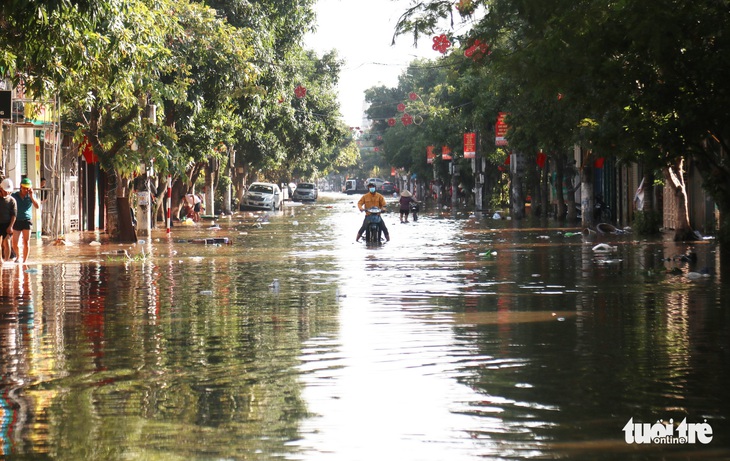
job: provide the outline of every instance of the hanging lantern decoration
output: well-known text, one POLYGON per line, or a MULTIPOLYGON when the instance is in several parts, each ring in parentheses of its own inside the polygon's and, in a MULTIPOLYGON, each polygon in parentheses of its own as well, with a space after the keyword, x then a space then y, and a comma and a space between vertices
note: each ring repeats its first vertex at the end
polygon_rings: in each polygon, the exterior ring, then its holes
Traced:
POLYGON ((407 126, 413 123, 413 118, 410 114, 406 113, 404 113, 404 114, 401 118, 401 120, 404 126, 407 126))
POLYGON ((461 16, 468 16, 474 13, 476 7, 474 4, 473 0, 460 0, 456 6, 457 11, 459 12, 461 16))
POLYGON ((405 104, 401 103, 400 102, 397 106, 397 110, 400 112, 404 112, 406 108, 405 104))
POLYGON ((387 122, 390 127, 391 127, 395 126, 396 122, 395 118, 389 118, 387 122))
POLYGON ((602 169, 604 165, 605 159, 604 157, 598 157, 594 162, 594 167, 598 169, 602 169))
POLYGON ((300 85, 298 85, 295 89, 294 91, 297 98, 301 99, 305 97, 307 92, 306 88, 300 85))
POLYGON ((418 99, 418 95, 414 92, 410 92, 409 95, 409 99, 413 101, 416 101, 418 99))
POLYGON ((478 39, 475 39, 474 43, 463 52, 465 56, 472 59, 476 61, 482 58, 487 55, 491 54, 491 51, 489 51, 489 45, 482 41, 478 39))
POLYGON ((447 50, 451 45, 451 44, 448 38, 445 34, 441 34, 441 35, 433 37, 433 47, 432 45, 433 50, 438 51, 442 54, 445 54, 447 50))

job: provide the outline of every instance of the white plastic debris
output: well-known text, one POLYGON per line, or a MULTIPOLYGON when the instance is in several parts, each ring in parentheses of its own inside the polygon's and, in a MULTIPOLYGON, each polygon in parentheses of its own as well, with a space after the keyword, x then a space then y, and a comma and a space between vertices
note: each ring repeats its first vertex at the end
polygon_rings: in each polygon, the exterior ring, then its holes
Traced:
POLYGON ((604 253, 613 252, 617 251, 617 246, 613 246, 603 243, 601 243, 596 245, 591 249, 595 252, 604 253))

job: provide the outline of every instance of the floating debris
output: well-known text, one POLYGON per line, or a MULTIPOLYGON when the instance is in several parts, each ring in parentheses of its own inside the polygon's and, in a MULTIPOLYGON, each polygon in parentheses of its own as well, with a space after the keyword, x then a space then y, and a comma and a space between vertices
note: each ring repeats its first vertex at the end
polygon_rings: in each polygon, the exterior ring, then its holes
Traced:
POLYGON ((595 252, 605 253, 618 251, 617 250, 617 246, 612 246, 605 243, 601 243, 596 245, 591 249, 595 252))
POLYGON ((213 238, 195 239, 191 239, 186 242, 190 243, 210 245, 216 245, 229 244, 229 239, 226 237, 222 237, 218 238, 213 238))

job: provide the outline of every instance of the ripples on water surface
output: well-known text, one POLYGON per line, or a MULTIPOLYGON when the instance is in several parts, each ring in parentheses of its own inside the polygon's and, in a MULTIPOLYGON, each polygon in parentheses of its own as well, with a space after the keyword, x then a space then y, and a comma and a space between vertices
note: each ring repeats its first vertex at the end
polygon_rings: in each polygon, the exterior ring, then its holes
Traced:
POLYGON ((2 450, 8 459, 315 460, 622 459, 730 459, 728 380, 728 293, 714 242, 687 245, 622 237, 606 241, 617 247, 614 253, 599 256, 590 249, 601 240, 589 241, 567 229, 471 217, 466 213, 427 211, 417 223, 399 224, 396 213, 386 215, 393 241, 377 248, 353 242, 362 217, 353 206, 356 198, 333 195, 313 205, 294 205, 277 214, 242 214, 220 224, 221 230, 175 226, 169 241, 162 231, 142 247, 153 256, 142 259, 139 246, 87 245, 92 236, 83 236, 74 246, 34 246, 31 266, 5 266, 0 274, 0 335, 2 450), (686 417, 688 422, 707 422, 713 427, 713 442, 670 446, 626 444, 622 430, 630 418, 645 423, 686 417), (187 240, 209 236, 230 237, 232 245, 200 245, 187 240), (697 254, 697 263, 663 260, 692 251, 697 254), (706 269, 713 275, 692 281, 683 274, 706 269))

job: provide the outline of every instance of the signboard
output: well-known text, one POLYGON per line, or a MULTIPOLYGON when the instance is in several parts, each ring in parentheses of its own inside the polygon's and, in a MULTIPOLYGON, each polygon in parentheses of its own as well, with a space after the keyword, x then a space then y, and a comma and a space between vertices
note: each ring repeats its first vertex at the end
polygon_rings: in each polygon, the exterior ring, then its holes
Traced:
POLYGON ((11 119, 12 99, 12 92, 3 90, 4 91, 0 91, 0 119, 11 119))
POLYGON ((506 146, 508 145, 507 141, 505 137, 509 127, 504 120, 507 114, 508 113, 503 112, 499 112, 495 127, 495 146, 506 146))
POLYGON ((452 160, 451 149, 447 146, 443 145, 445 146, 442 146, 442 160, 452 160))
POLYGON ((476 154, 476 133, 464 133, 464 159, 470 159, 475 158, 476 154))
POLYGON ((434 146, 430 145, 432 146, 427 146, 427 162, 428 164, 432 164, 435 157, 434 148, 434 146))

